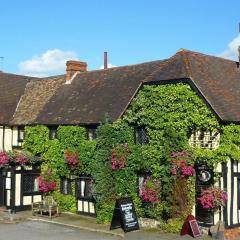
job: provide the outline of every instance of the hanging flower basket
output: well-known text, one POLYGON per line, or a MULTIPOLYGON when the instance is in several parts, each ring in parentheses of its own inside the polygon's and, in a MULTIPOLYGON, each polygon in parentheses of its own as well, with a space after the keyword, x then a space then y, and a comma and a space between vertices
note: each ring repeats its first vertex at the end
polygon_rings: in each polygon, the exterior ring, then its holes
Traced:
POLYGON ((224 207, 226 204, 228 199, 227 194, 227 192, 226 192, 221 189, 217 187, 210 187, 209 189, 202 191, 200 198, 197 200, 199 200, 201 205, 204 209, 215 210, 219 209, 219 207, 224 207))
POLYGON ((54 175, 53 177, 52 170, 50 169, 48 169, 47 174, 43 176, 42 175, 37 178, 37 182, 39 187, 39 191, 45 193, 45 194, 53 191, 56 190, 57 185, 55 180, 54 179, 54 175))
POLYGON ((9 164, 10 160, 10 158, 6 152, 0 152, 0 167, 3 167, 9 164))
POLYGON ((123 143, 125 144, 121 144, 117 145, 113 150, 112 148, 111 160, 111 164, 112 170, 122 169, 126 167, 127 158, 130 153, 129 146, 128 148, 128 143, 123 143))
POLYGON ((194 176, 195 174, 195 170, 193 166, 188 163, 190 160, 190 154, 186 151, 184 150, 180 152, 172 152, 170 155, 171 159, 171 168, 170 170, 172 175, 180 175, 183 177, 187 177, 194 176))
POLYGON ((64 153, 64 157, 67 164, 71 170, 76 170, 80 165, 80 163, 78 159, 78 154, 76 152, 72 152, 68 150, 64 153))
POLYGON ((148 177, 144 180, 143 185, 140 191, 140 195, 142 199, 143 202, 155 203, 159 202, 160 184, 161 183, 157 180, 153 180, 149 177, 148 177))

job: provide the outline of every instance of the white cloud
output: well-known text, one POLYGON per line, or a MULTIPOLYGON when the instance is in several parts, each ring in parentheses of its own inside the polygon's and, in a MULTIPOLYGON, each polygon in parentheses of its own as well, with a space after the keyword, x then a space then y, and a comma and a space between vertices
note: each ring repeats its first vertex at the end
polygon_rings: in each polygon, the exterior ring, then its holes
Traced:
MULTIPOLYGON (((117 67, 117 66, 110 63, 108 63, 108 68, 110 68, 117 67)), ((101 64, 100 69, 104 69, 104 65, 102 65, 101 64)))
POLYGON ((221 57, 233 60, 236 60, 238 57, 238 48, 240 45, 240 34, 232 40, 228 45, 226 49, 220 54, 218 55, 221 57))
POLYGON ((47 76, 61 74, 65 73, 66 67, 66 61, 69 60, 77 60, 78 58, 76 53, 71 51, 63 51, 59 49, 51 49, 53 50, 48 50, 44 53, 40 55, 33 56, 32 59, 23 61, 18 64, 19 69, 21 74, 32 76, 42 77, 47 76))

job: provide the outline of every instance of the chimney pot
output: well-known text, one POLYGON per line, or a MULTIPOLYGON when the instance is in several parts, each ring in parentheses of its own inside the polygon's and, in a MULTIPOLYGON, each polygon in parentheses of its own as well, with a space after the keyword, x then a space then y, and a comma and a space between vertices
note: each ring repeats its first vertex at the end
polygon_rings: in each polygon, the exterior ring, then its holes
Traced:
POLYGON ((104 52, 104 69, 108 69, 108 53, 106 52, 104 52))
POLYGON ((73 75, 78 72, 86 72, 87 70, 87 64, 86 62, 71 60, 70 60, 66 62, 66 81, 70 81, 73 75))

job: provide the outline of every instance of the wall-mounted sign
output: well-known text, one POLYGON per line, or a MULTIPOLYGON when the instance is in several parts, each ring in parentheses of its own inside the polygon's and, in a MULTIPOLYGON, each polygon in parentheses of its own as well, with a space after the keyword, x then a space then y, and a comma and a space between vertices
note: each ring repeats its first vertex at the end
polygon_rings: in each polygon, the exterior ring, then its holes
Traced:
POLYGON ((131 198, 123 198, 116 200, 115 207, 111 223, 110 230, 118 228, 122 227, 125 232, 127 232, 137 230, 139 229, 139 226, 137 216, 135 210, 134 204, 131 198))
POLYGON ((213 173, 213 169, 205 165, 200 165, 196 167, 197 184, 198 185, 209 185, 213 184, 214 175, 213 173))

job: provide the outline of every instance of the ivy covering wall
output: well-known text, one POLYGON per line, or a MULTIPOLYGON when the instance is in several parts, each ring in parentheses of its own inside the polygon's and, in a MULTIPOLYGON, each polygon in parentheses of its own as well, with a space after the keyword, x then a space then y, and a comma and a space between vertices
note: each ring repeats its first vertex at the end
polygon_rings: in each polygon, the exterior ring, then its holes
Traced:
MULTIPOLYGON (((93 141, 86 140, 86 131, 83 127, 71 126, 60 126, 57 133, 58 138, 54 140, 48 140, 48 128, 43 126, 26 127, 26 136, 23 147, 36 155, 41 155, 44 160, 43 168, 52 168, 58 181, 61 176, 70 176, 74 178, 80 175, 91 175, 94 180, 94 191, 96 195, 97 222, 109 222, 112 216, 115 200, 120 197, 129 196, 133 198, 138 216, 146 216, 155 218, 162 221, 161 228, 179 230, 185 216, 190 213, 195 202, 195 176, 184 177, 179 175, 172 176, 171 169, 173 159, 171 153, 187 152, 187 164, 192 166, 196 162, 206 162, 210 165, 216 166, 220 162, 231 159, 240 160, 240 125, 220 125, 215 116, 198 95, 193 91, 189 85, 179 83, 154 86, 144 86, 134 99, 122 119, 112 123, 106 123, 99 126, 97 130, 97 139, 93 141), (221 134, 221 141, 220 146, 217 150, 190 149, 189 142, 190 133, 195 130, 218 130, 221 134), (153 188, 157 185, 159 189, 155 189, 158 194, 156 202, 143 202, 139 195, 138 178, 142 173, 148 173, 151 180, 148 184, 153 188), (135 126, 144 126, 148 134, 148 145, 134 144, 134 130, 135 126), (65 150, 78 153, 79 167, 73 171, 69 168, 64 157, 65 150)), ((54 194, 64 210, 75 211, 75 196, 61 195, 58 189, 54 194)))
POLYGON ((75 191, 75 183, 74 179, 78 176, 83 175, 90 175, 92 171, 92 167, 91 166, 94 160, 93 156, 95 147, 95 142, 87 140, 87 136, 86 129, 81 127, 75 126, 60 126, 57 130, 57 139, 49 140, 49 129, 45 126, 34 126, 30 127, 25 127, 25 131, 24 148, 25 149, 37 155, 41 155, 41 156, 44 161, 42 165, 42 170, 43 174, 47 174, 47 173, 50 168, 57 184, 57 190, 52 193, 54 197, 60 205, 61 211, 67 211, 76 212, 76 201, 74 193, 75 191), (64 156, 66 151, 77 153, 79 161, 79 167, 73 171, 68 165, 64 156), (61 177, 65 177, 72 180, 72 195, 65 195, 61 194, 60 189, 60 181, 61 177))

